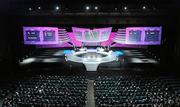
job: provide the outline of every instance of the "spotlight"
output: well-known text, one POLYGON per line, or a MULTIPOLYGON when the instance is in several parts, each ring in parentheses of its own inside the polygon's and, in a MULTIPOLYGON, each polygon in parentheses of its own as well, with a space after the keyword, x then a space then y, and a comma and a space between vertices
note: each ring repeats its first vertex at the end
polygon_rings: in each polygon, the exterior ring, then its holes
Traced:
POLYGON ((59 10, 59 6, 56 6, 56 10, 59 10))
POLYGON ((97 10, 98 10, 98 6, 95 6, 94 9, 97 10))
POLYGON ((128 9, 127 6, 124 6, 124 10, 127 10, 128 9))
POLYGON ((86 10, 90 10, 90 7, 88 6, 86 6, 86 10))
POLYGON ((117 8, 115 8, 115 11, 117 11, 117 8))
POLYGON ((38 9, 40 10, 41 8, 39 5, 38 9))
POLYGON ((31 9, 33 8, 29 8, 29 11, 33 10, 31 9))
POLYGON ((142 9, 145 10, 146 8, 146 6, 143 6, 142 9))

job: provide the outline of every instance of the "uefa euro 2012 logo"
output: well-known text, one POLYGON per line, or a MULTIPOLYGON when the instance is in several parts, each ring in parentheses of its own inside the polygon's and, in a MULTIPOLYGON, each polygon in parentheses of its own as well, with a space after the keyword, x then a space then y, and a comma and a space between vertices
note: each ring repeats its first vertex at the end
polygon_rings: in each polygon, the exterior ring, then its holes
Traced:
POLYGON ((99 31, 93 30, 87 30, 84 32, 85 38, 86 40, 90 41, 94 41, 99 40, 98 36, 99 38, 99 31))

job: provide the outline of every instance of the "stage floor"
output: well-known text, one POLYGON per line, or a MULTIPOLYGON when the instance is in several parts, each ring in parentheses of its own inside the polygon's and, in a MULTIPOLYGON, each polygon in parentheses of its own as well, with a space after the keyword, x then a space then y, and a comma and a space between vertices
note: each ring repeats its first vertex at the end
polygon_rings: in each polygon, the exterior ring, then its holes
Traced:
MULTIPOLYGON (((61 69, 67 68, 73 70, 75 70, 72 68, 80 68, 80 69, 85 71, 84 65, 82 63, 78 63, 70 61, 66 61, 65 58, 65 54, 68 54, 69 51, 72 51, 70 50, 50 49, 43 49, 45 50, 40 50, 38 51, 34 54, 24 59, 19 63, 21 67, 33 66, 37 67, 48 68, 63 68, 61 69)), ((120 53, 120 55, 118 57, 119 60, 105 63, 101 63, 98 68, 98 70, 117 70, 129 68, 147 68, 147 67, 151 68, 159 65, 159 61, 158 61, 154 58, 151 57, 153 56, 149 56, 145 51, 136 49, 119 50, 115 49, 117 50, 112 50, 118 54, 120 53)))

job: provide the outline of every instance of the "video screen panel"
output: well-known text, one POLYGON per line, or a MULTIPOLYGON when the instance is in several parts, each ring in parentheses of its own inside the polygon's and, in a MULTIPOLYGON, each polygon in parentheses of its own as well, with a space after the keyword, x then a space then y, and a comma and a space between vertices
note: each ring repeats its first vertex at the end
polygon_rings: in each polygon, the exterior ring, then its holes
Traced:
POLYGON ((85 38, 84 42, 98 42, 99 40, 99 36, 100 38, 99 33, 99 32, 95 30, 86 30, 84 33, 84 40, 85 38))
POLYGON ((79 31, 75 31, 74 34, 75 36, 76 34, 76 39, 78 40, 82 40, 83 39, 82 34, 83 33, 79 31))
POLYGON ((109 35, 112 33, 108 31, 104 31, 102 32, 101 33, 101 40, 108 40, 109 39, 109 35))
POLYGON ((72 33, 74 34, 74 38, 78 41, 84 42, 85 40, 85 36, 84 38, 85 33, 87 36, 88 34, 84 32, 87 32, 91 29, 85 28, 72 27, 72 31, 74 31, 72 33))
POLYGON ((58 44, 58 28, 54 27, 23 27, 24 40, 24 44, 29 45, 43 45, 54 44, 58 44))
POLYGON ((160 37, 159 34, 160 36, 160 31, 158 30, 148 30, 146 31, 145 32, 145 41, 149 42, 150 41, 159 41, 160 37))
POLYGON ((72 27, 73 33, 76 39, 81 42, 100 42, 107 41, 109 39, 112 29, 112 27, 104 28, 96 28, 92 30, 87 28, 82 28, 72 27))
POLYGON ((43 41, 55 41, 55 31, 43 31, 43 41))
POLYGON ((101 41, 107 41, 111 38, 110 37, 112 31, 112 27, 107 27, 109 28, 104 28, 100 29, 101 35, 100 33, 100 37, 101 41))
POLYGON ((140 42, 141 40, 141 35, 142 31, 140 30, 134 30, 136 31, 132 30, 130 31, 129 32, 129 41, 134 42, 140 42))
POLYGON ((162 28, 160 27, 127 27, 126 30, 126 40, 125 44, 140 45, 160 45, 161 43, 161 36, 162 28))
POLYGON ((36 30, 30 31, 32 30, 27 30, 26 33, 26 41, 40 41, 40 31, 36 30))

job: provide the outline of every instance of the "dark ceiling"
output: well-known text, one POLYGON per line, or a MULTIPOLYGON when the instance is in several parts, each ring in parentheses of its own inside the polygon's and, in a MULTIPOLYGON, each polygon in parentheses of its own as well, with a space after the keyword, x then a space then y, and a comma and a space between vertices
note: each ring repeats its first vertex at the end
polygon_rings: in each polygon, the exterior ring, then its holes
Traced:
POLYGON ((126 5, 128 8, 128 12, 134 13, 149 13, 153 13, 153 12, 169 14, 169 13, 173 14, 171 13, 177 14, 180 9, 180 0, 133 0, 0 0, 0 11, 5 13, 12 14, 21 14, 25 15, 29 14, 34 15, 40 15, 44 14, 48 15, 52 15, 52 11, 54 14, 55 10, 55 6, 59 6, 59 8, 58 15, 62 15, 62 13, 66 14, 66 13, 70 14, 75 13, 84 14, 84 12, 89 13, 97 13, 97 12, 102 14, 105 13, 110 13, 114 12, 121 13, 125 12, 123 10, 126 5), (85 9, 86 5, 90 7, 90 10, 87 12, 85 9), (144 12, 142 9, 143 6, 146 6, 146 11, 144 12), (96 6, 98 6, 98 10, 94 10, 95 5, 96 6), (40 9, 37 8, 40 7, 40 9))

